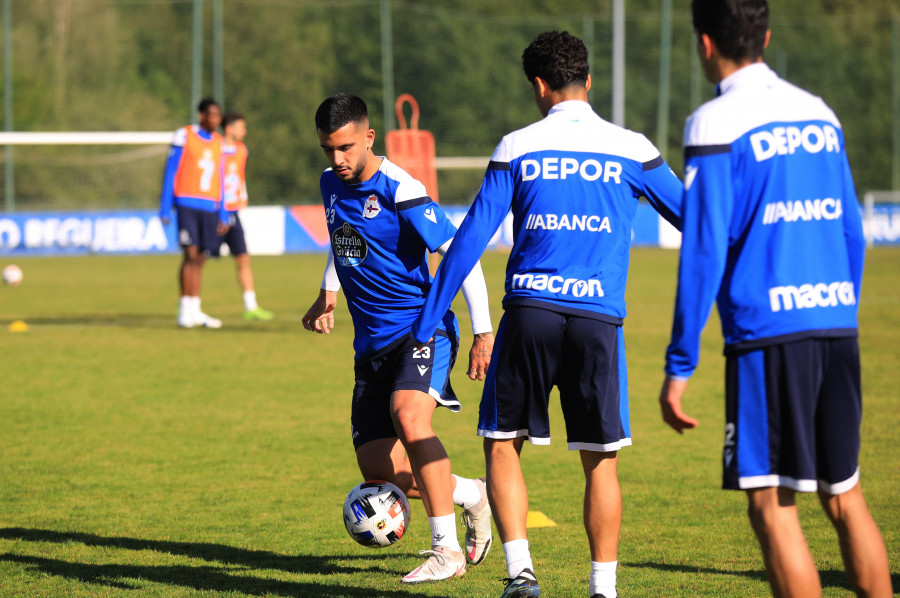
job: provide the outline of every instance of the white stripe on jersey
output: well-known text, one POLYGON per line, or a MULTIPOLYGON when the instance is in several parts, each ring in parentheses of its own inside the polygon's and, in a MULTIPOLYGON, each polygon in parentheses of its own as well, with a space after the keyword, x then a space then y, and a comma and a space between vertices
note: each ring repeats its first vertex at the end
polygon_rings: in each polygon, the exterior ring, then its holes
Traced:
POLYGON ((545 151, 584 152, 613 155, 643 163, 656 159, 660 155, 659 151, 644 135, 618 127, 598 116, 587 102, 573 100, 556 104, 550 111, 547 117, 522 129, 513 132, 505 136, 491 157, 491 161, 507 163, 526 154, 545 151))
POLYGON ((764 62, 741 68, 718 84, 722 95, 704 104, 689 117, 685 127, 684 146, 723 145, 730 144, 751 130, 776 122, 795 122, 826 121, 840 129, 840 123, 833 111, 827 106, 821 98, 779 78, 764 62))
POLYGON ((382 156, 382 162, 379 170, 387 177, 398 182, 398 186, 394 194, 394 198, 395 206, 405 201, 422 198, 427 196, 426 188, 423 184, 397 165, 390 161, 386 158, 382 156))

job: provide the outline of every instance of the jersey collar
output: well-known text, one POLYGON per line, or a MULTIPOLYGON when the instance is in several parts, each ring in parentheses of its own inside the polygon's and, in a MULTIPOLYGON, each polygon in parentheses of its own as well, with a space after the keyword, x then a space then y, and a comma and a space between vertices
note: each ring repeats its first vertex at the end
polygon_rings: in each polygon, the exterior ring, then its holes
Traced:
POLYGON ((592 112, 593 110, 590 104, 581 100, 568 100, 557 103, 553 106, 548 113, 548 116, 553 115, 554 113, 566 111, 567 112, 592 112))
POLYGON ((778 78, 777 74, 764 62, 759 62, 748 65, 739 69, 721 81, 716 87, 716 95, 719 96, 729 92, 730 90, 745 86, 768 86, 778 78))

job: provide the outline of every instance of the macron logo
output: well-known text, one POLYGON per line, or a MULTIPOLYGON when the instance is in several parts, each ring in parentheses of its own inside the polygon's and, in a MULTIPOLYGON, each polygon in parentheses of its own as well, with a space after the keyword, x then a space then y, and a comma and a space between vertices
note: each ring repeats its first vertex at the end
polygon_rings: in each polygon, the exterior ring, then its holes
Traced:
POLYGON ((595 279, 583 280, 558 276, 549 276, 545 274, 528 274, 514 274, 512 278, 512 289, 525 289, 541 291, 548 291, 555 294, 571 294, 578 298, 585 297, 605 297, 600 281, 595 279))
POLYGON ((685 168, 684 187, 685 191, 689 190, 693 183, 698 171, 698 166, 686 166, 685 168))
POLYGON ((437 221, 435 213, 433 209, 434 208, 429 208, 424 211, 424 214, 425 218, 436 224, 437 221))
POLYGON ((427 371, 428 371, 429 367, 430 366, 418 365, 417 367, 421 376, 424 376, 427 371))
POLYGON ((822 307, 851 306, 856 304, 856 300, 853 283, 848 281, 839 281, 830 283, 803 284, 798 287, 791 285, 769 288, 770 307, 772 312, 787 311, 799 309, 822 307))

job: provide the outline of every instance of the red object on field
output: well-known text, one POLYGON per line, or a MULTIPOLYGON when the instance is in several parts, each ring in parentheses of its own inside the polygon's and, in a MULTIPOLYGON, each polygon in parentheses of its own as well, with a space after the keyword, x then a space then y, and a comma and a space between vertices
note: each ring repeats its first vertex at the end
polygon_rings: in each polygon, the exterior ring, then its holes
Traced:
POLYGON ((437 173, 435 159, 435 142, 432 133, 418 128, 419 108, 415 98, 409 94, 401 94, 395 102, 395 109, 400 129, 387 132, 385 139, 386 150, 388 159, 402 168, 425 185, 427 193, 434 201, 438 202, 438 194, 437 173), (403 112, 403 104, 409 102, 412 112, 408 129, 403 112))

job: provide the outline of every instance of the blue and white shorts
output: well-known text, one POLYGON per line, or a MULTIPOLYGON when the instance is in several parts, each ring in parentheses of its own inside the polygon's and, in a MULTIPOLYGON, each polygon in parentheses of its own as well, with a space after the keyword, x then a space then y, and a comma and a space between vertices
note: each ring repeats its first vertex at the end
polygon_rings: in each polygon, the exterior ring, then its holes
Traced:
POLYGON ((247 253, 247 249, 244 230, 237 211, 229 212, 229 228, 225 235, 221 238, 221 242, 228 246, 231 256, 237 256, 242 255, 247 253))
POLYGON ((812 338, 728 355, 726 362, 726 430, 723 451, 723 489, 747 489, 783 486, 802 492, 820 491, 834 495, 843 493, 855 486, 859 476, 858 460, 862 409, 859 353, 857 338, 812 338))
POLYGON ((558 387, 567 433, 568 449, 611 452, 632 444, 630 435, 624 341, 621 326, 595 319, 522 305, 508 307, 500 323, 480 407, 478 436, 496 439, 527 437, 532 444, 550 444, 548 405, 552 386, 558 387))
POLYGON ((355 378, 351 412, 351 432, 355 449, 372 440, 397 437, 391 416, 391 395, 396 390, 418 390, 431 396, 439 404, 457 413, 462 407, 451 386, 449 376, 456 359, 459 342, 457 337, 442 330, 437 330, 433 339, 422 350, 417 349, 408 335, 373 354, 357 359, 354 366, 355 378))
POLYGON ((218 213, 205 211, 183 206, 176 206, 178 230, 178 242, 181 247, 197 246, 200 252, 208 256, 219 257, 222 240, 217 231, 219 220, 218 213))

